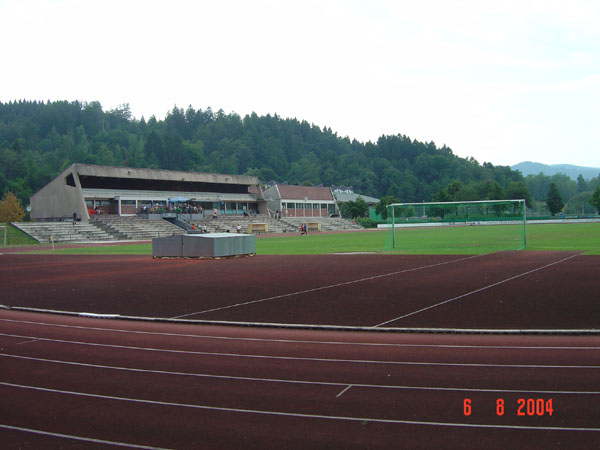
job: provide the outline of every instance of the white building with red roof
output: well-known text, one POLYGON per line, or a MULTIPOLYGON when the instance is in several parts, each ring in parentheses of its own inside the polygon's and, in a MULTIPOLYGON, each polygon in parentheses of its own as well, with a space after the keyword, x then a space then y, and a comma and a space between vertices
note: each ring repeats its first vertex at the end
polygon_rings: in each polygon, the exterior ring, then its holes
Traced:
POLYGON ((298 186, 283 184, 275 184, 264 191, 264 196, 267 202, 268 208, 273 212, 280 213, 282 217, 329 217, 333 215, 339 215, 339 211, 334 197, 330 187, 309 186, 298 186))

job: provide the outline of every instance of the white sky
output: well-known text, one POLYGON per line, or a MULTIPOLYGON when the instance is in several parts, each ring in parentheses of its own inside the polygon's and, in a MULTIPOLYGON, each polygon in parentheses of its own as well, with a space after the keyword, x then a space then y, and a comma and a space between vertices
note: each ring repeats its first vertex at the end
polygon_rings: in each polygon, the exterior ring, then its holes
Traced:
POLYGON ((0 100, 61 100, 100 101, 105 111, 128 102, 135 117, 163 117, 174 105, 239 113, 277 114, 332 128, 338 135, 373 142, 382 134, 404 134, 416 140, 450 146, 456 155, 507 166, 527 160, 551 164, 564 163, 600 167, 600 1, 592 0, 455 0, 365 1, 167 0, 0 0, 0 100))

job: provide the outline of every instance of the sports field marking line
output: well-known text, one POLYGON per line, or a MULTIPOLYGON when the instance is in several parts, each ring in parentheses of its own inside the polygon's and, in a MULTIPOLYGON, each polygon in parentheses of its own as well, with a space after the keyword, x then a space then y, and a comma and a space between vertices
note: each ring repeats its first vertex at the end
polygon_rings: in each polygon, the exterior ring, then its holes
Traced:
POLYGON ((304 344, 335 345, 349 345, 375 347, 379 346, 383 347, 416 348, 454 348, 477 349, 508 349, 549 350, 600 350, 600 346, 529 346, 507 345, 472 345, 450 344, 418 344, 396 343, 359 342, 304 340, 257 338, 190 334, 178 333, 156 332, 110 328, 80 326, 76 325, 59 324, 11 319, 4 319, 0 318, 0 321, 52 327, 80 329, 83 330, 148 335, 202 339, 208 339, 234 341, 304 344))
POLYGON ((59 394, 128 402, 161 406, 178 407, 225 412, 266 415, 298 418, 305 419, 316 419, 357 422, 368 422, 394 424, 437 426, 473 428, 519 429, 524 430, 561 431, 584 431, 599 432, 600 428, 584 427, 559 427, 512 425, 478 424, 424 421, 397 419, 390 419, 363 417, 341 416, 277 411, 261 410, 203 405, 173 402, 169 402, 104 395, 31 386, 4 382, 0 382, 0 385, 8 387, 41 391, 59 394))
POLYGON ((20 359, 46 363, 67 365, 87 368, 163 375, 221 379, 228 380, 273 383, 345 387, 336 397, 340 396, 352 387, 371 389, 411 390, 436 391, 508 393, 562 395, 600 395, 600 391, 543 390, 508 389, 494 388, 474 388, 452 387, 420 386, 371 384, 363 383, 332 382, 322 381, 300 380, 257 377, 251 377, 184 372, 168 371, 153 369, 144 369, 75 362, 23 356, 1 353, 0 357, 20 359))
POLYGON ((347 386, 341 391, 336 395, 336 398, 338 398, 340 397, 350 389, 354 386, 351 384, 347 386))
POLYGON ((130 448, 154 450, 170 450, 165 448, 152 446, 147 446, 135 444, 92 438, 61 433, 52 432, 36 429, 15 426, 4 424, 0 424, 0 428, 10 430, 55 437, 80 441, 100 444, 111 445, 130 448))
POLYGON ((455 297, 438 303, 412 312, 378 324, 372 327, 375 328, 383 326, 396 321, 437 307, 460 299, 468 296, 491 288, 499 285, 527 275, 563 262, 578 256, 578 254, 575 254, 562 259, 528 271, 503 280, 455 297))
POLYGON ((45 342, 62 343, 76 345, 82 345, 95 347, 116 348, 129 350, 183 354, 226 357, 299 361, 327 362, 342 363, 369 364, 409 365, 426 366, 445 366, 468 367, 486 367, 525 368, 578 369, 600 369, 600 365, 549 365, 539 364, 535 365, 529 364, 505 364, 483 363, 461 363, 439 362, 411 361, 367 360, 356 359, 316 358, 272 355, 245 354, 216 352, 210 352, 155 348, 84 342, 17 335, 0 333, 0 336, 23 338, 38 339, 45 342))
POLYGON ((22 345, 30 343, 38 342, 38 339, 32 339, 34 340, 30 340, 17 343, 16 345, 22 345))
POLYGON ((401 274, 431 268, 484 256, 487 254, 483 254, 481 255, 477 255, 465 257, 456 260, 446 261, 434 264, 414 268, 404 269, 399 271, 352 280, 348 281, 309 289, 300 291, 263 298, 215 308, 205 310, 172 317, 170 319, 179 319, 191 316, 244 306, 257 303, 295 296, 349 285, 401 274))

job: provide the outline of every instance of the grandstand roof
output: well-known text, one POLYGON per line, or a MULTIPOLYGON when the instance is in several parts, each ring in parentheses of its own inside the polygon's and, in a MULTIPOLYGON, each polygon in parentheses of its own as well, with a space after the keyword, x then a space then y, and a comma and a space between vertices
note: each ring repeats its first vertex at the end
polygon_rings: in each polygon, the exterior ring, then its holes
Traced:
POLYGON ((298 200, 302 200, 306 199, 310 200, 335 201, 329 187, 303 186, 277 185, 281 199, 298 200))
MULTIPOLYGON (((74 163, 31 197, 31 219, 44 220, 77 216, 85 220, 90 218, 86 201, 95 201, 101 199, 114 202, 121 206, 121 200, 165 200, 171 197, 185 197, 196 201, 217 202, 263 202, 262 191, 257 189, 250 193, 250 188, 258 185, 258 178, 254 176, 177 171, 142 168, 104 166, 74 163)), ((119 214, 121 210, 119 205, 117 209, 119 214)))
POLYGON ((258 185, 258 178, 254 176, 235 175, 194 172, 177 171, 157 169, 125 167, 102 166, 76 163, 71 166, 74 171, 81 176, 87 176, 113 178, 142 179, 151 180, 197 182, 208 183, 231 184, 258 185))
POLYGON ((335 193, 335 197, 338 202, 342 203, 350 201, 356 201, 359 197, 363 199, 367 204, 374 204, 379 203, 380 200, 376 198, 364 195, 353 193, 335 193))

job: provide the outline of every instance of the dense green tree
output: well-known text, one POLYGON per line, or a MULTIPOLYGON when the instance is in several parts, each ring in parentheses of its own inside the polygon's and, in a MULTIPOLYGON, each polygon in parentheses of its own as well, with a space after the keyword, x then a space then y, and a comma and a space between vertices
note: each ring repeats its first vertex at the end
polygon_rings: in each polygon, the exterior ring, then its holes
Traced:
POLYGON ((534 201, 545 201, 550 184, 553 183, 556 185, 559 192, 564 199, 568 199, 577 193, 577 183, 566 175, 560 173, 550 176, 541 173, 537 175, 528 175, 524 180, 532 196, 534 201))
POLYGON ((360 196, 354 201, 349 201, 342 204, 341 208, 342 216, 346 218, 350 218, 354 219, 359 218, 364 218, 368 216, 369 208, 365 201, 360 196))
POLYGON ((588 190, 587 182, 586 181, 584 177, 583 177, 580 173, 576 181, 577 183, 577 192, 580 193, 588 190))
POLYGON ((457 179, 447 185, 446 189, 449 195, 454 199, 456 199, 457 194, 463 189, 463 185, 461 181, 457 179))
POLYGON ((455 200, 458 201, 475 201, 480 200, 479 190, 478 187, 478 183, 472 182, 470 184, 464 185, 456 195, 455 200))
POLYGON ((157 166, 165 164, 163 150, 163 143, 161 138, 158 132, 152 129, 148 135, 145 141, 144 150, 146 157, 150 164, 151 168, 158 168, 157 166))
POLYGON ((432 196, 432 201, 439 202, 445 202, 456 201, 459 194, 464 187, 461 181, 457 179, 448 184, 445 188, 442 189, 432 196))
MULTIPOLYGON (((363 143, 339 136, 328 127, 323 128, 295 119, 283 119, 276 115, 260 116, 254 113, 241 118, 238 114, 188 107, 185 111, 175 106, 162 121, 153 116, 146 120, 133 118, 128 104, 104 112, 99 102, 18 102, 0 103, 0 195, 12 190, 25 205, 31 195, 73 162, 182 170, 256 174, 263 181, 353 186, 356 192, 376 197, 391 196, 403 202, 429 201, 444 188, 452 198, 473 200, 500 198, 510 183, 523 180, 522 176, 509 168, 457 157, 448 147, 412 140, 404 135, 382 136, 375 142, 363 143)), ((559 190, 565 199, 578 189, 576 183, 557 179, 559 190)), ((593 190, 600 182, 589 181, 589 189, 593 190)), ((547 190, 547 177, 538 184, 547 190)))
POLYGON ((517 182, 513 181, 508 186, 505 191, 504 196, 505 199, 524 199, 528 207, 531 207, 533 202, 531 195, 524 182, 520 181, 517 182))
POLYGON ((384 220, 388 219, 387 218, 387 206, 394 203, 398 203, 399 202, 395 197, 391 196, 385 196, 380 199, 380 201, 375 206, 375 211, 376 213, 381 215, 384 220))
POLYGON ((452 196, 450 195, 446 189, 442 189, 432 196, 432 201, 435 202, 450 202, 454 200, 452 196))
POLYGON ((479 200, 498 200, 503 198, 503 192, 502 188, 498 182, 492 179, 488 179, 478 184, 479 200))
POLYGON ((573 214, 577 215, 588 214, 593 214, 595 208, 589 202, 593 194, 593 191, 586 191, 569 198, 565 205, 564 210, 566 214, 573 214))
POLYGON ((553 216, 562 210, 564 203, 562 198, 555 183, 550 183, 550 184, 546 199, 546 203, 551 214, 553 216))
POLYGON ((96 136, 99 132, 104 130, 104 115, 101 104, 98 102, 93 102, 83 105, 81 113, 81 124, 85 130, 88 136, 96 136))
POLYGON ((600 215, 600 185, 598 188, 597 186, 589 201, 589 204, 593 206, 597 209, 597 210, 600 215))

